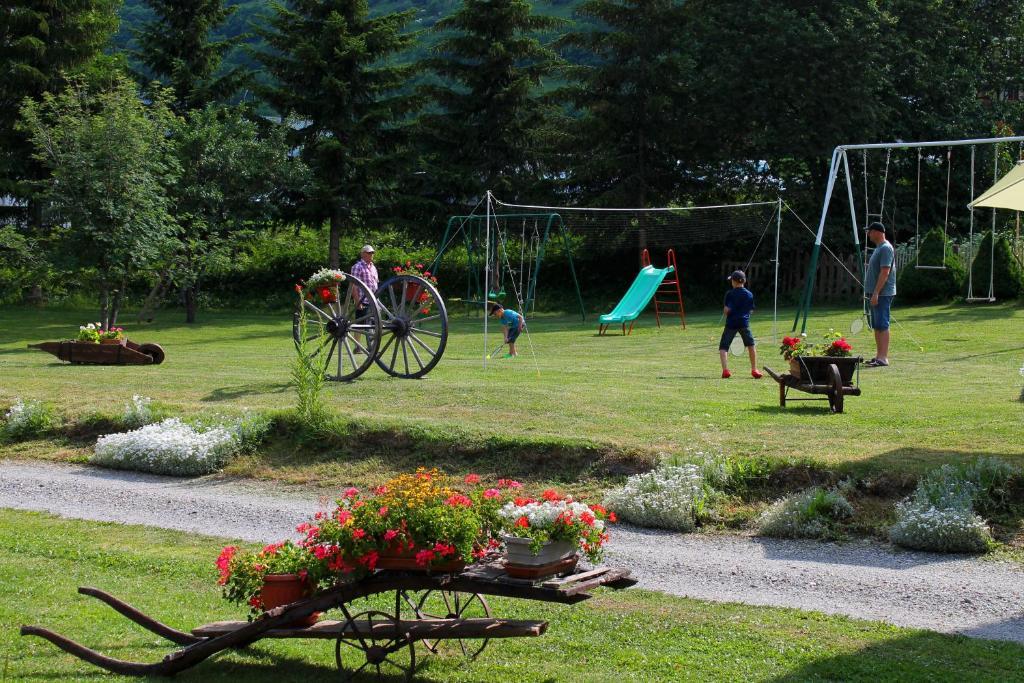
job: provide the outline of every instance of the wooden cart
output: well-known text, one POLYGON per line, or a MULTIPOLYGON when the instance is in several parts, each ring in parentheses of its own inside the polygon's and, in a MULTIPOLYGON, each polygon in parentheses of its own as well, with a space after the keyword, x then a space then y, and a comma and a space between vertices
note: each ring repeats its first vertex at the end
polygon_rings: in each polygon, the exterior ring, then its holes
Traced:
POLYGON ((572 604, 591 598, 590 591, 601 585, 619 589, 635 585, 628 569, 603 567, 535 581, 511 578, 505 573, 501 557, 492 557, 454 574, 434 574, 389 570, 378 571, 357 582, 344 584, 291 604, 271 610, 254 621, 215 622, 184 632, 166 625, 99 589, 80 587, 78 593, 95 597, 142 627, 182 647, 155 663, 139 663, 111 658, 40 626, 21 626, 21 634, 42 637, 72 655, 116 674, 141 676, 160 675, 171 676, 225 650, 243 647, 264 638, 305 638, 335 640, 335 660, 346 681, 359 674, 377 674, 378 678, 411 680, 416 669, 418 642, 429 654, 449 645, 471 660, 494 638, 535 637, 546 633, 547 621, 501 619, 493 617, 485 596, 497 596, 557 603, 572 604), (392 610, 370 609, 359 611, 352 606, 355 600, 393 591, 392 610), (339 620, 323 619, 308 627, 288 626, 313 614, 334 609, 341 611, 339 620))
POLYGON ((105 344, 85 342, 67 341, 30 344, 28 348, 34 348, 50 353, 62 361, 74 364, 128 365, 146 365, 163 363, 166 354, 160 345, 153 343, 139 344, 127 339, 124 344, 105 344))
POLYGON ((777 373, 767 366, 763 368, 779 385, 779 397, 780 407, 785 407, 788 401, 828 401, 830 409, 834 413, 843 413, 845 396, 858 396, 862 393, 859 384, 859 365, 864 359, 860 357, 834 357, 814 356, 797 359, 800 365, 798 373, 777 373), (825 396, 825 398, 793 398, 788 396, 790 388, 801 392, 825 396))

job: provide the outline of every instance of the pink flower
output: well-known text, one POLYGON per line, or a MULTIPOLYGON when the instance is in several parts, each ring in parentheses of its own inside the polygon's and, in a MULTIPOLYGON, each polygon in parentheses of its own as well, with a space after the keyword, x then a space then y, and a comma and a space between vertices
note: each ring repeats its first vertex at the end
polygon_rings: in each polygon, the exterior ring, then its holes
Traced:
POLYGON ((352 518, 353 516, 351 512, 345 509, 339 509, 337 512, 337 520, 340 524, 344 524, 352 518))
POLYGON ((501 493, 498 489, 493 488, 483 491, 483 497, 489 499, 496 499, 501 497, 501 493))
POLYGON ((344 491, 343 497, 349 499, 354 498, 358 496, 359 492, 358 488, 354 487, 350 487, 344 491))
POLYGON ((383 537, 385 542, 389 542, 397 536, 399 532, 397 530, 389 529, 385 531, 383 537))
POLYGON ((515 489, 522 488, 522 484, 516 480, 506 479, 499 479, 498 484, 499 488, 504 488, 515 489))
POLYGON ((390 509, 386 506, 381 506, 378 512, 379 516, 383 517, 387 515, 389 510, 390 509))
POLYGON ((357 528, 352 531, 353 538, 357 539, 363 539, 366 535, 365 529, 357 528))
POLYGON ((481 479, 479 475, 475 474, 469 474, 464 479, 465 483, 473 485, 480 483, 481 479))

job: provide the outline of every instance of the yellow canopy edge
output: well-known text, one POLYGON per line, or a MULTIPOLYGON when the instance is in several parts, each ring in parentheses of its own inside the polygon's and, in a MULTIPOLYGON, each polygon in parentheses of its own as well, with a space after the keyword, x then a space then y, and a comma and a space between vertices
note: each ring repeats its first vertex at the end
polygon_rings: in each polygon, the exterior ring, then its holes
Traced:
POLYGON ((970 204, 968 208, 999 208, 1020 211, 1024 211, 1024 163, 1019 162, 1010 171, 970 204))

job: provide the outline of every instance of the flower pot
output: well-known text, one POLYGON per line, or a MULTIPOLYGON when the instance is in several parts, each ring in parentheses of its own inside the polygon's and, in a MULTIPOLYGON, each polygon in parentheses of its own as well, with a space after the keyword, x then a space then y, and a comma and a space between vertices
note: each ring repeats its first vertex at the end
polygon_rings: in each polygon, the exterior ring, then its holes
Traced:
POLYGON ((801 376, 801 367, 800 362, 797 358, 793 358, 788 361, 789 363, 790 373, 793 377, 800 378, 801 376))
POLYGON ((578 559, 578 545, 568 541, 550 541, 545 543, 535 555, 531 549, 532 539, 508 536, 501 537, 506 545, 506 553, 505 570, 508 575, 516 578, 537 579, 572 570, 578 559))
POLYGON ((455 573, 465 568, 466 562, 460 557, 436 561, 426 566, 416 563, 416 553, 421 550, 418 548, 397 550, 392 548, 388 548, 379 552, 378 560, 376 565, 376 569, 386 569, 412 571, 446 573, 455 573))
MULTIPOLYGON (((264 582, 259 596, 262 607, 265 611, 295 602, 309 595, 312 591, 312 587, 307 580, 296 574, 269 574, 264 577, 264 582)), ((290 622, 289 626, 300 627, 313 625, 318 620, 320 613, 316 612, 306 617, 290 622)))

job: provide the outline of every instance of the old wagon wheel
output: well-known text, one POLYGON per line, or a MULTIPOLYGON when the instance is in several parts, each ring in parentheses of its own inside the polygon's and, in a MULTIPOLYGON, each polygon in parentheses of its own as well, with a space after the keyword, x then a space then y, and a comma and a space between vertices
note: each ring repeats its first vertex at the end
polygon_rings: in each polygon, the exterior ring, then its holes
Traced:
POLYGON ((448 334, 448 318, 445 303, 435 287, 425 279, 410 275, 401 275, 386 280, 378 289, 376 294, 380 304, 382 320, 382 338, 376 360, 381 369, 393 376, 403 378, 418 378, 424 376, 440 361, 446 346, 448 334))
POLYGON ((834 364, 828 365, 828 376, 830 387, 828 395, 830 408, 833 413, 843 413, 844 395, 843 391, 844 385, 838 367, 834 364))
MULTIPOLYGON (((444 590, 429 590, 418 596, 402 592, 401 597, 415 613, 418 619, 451 619, 492 618, 492 612, 485 598, 479 594, 444 590)), ((422 643, 429 652, 436 654, 447 648, 455 651, 470 659, 476 658, 485 648, 489 642, 489 638, 467 640, 468 639, 423 639, 422 643)))
POLYGON ((335 647, 336 663, 345 681, 352 680, 362 673, 375 673, 381 679, 402 676, 407 681, 411 681, 416 667, 414 642, 407 633, 401 632, 400 614, 391 615, 377 610, 365 611, 352 616, 342 607, 346 617, 335 647), (348 667, 343 660, 343 645, 361 653, 363 662, 353 667, 348 667))
POLYGON ((335 290, 331 301, 303 299, 301 312, 297 307, 293 317, 293 337, 297 347, 306 346, 311 359, 324 367, 326 379, 332 381, 347 381, 356 378, 368 369, 376 356, 381 336, 380 310, 376 299, 367 286, 355 277, 350 276, 335 290))
POLYGON ((145 343, 138 346, 140 352, 150 356, 153 360, 153 364, 161 364, 165 359, 165 353, 160 345, 153 343, 145 343))

